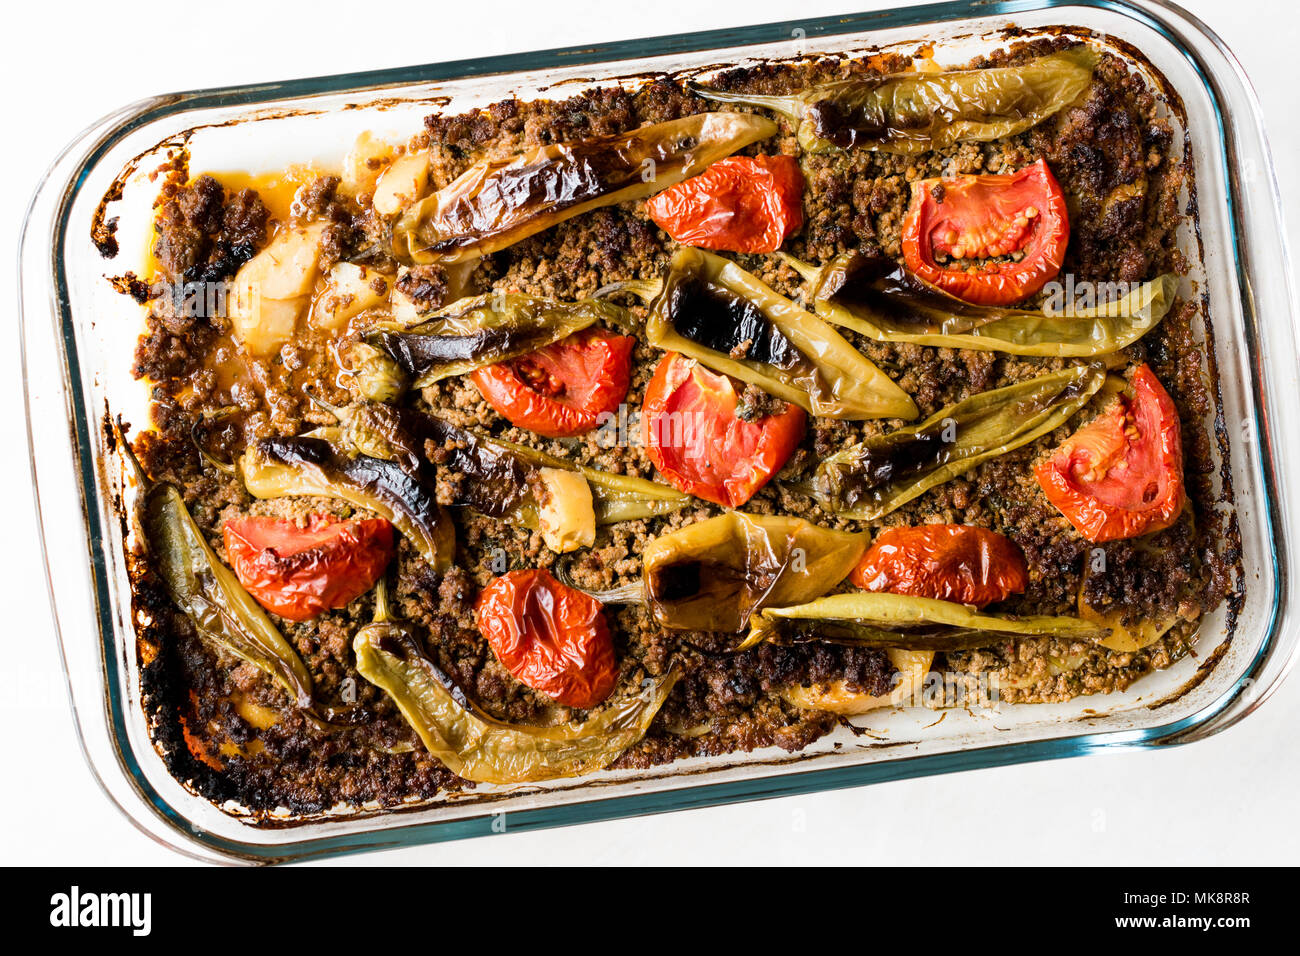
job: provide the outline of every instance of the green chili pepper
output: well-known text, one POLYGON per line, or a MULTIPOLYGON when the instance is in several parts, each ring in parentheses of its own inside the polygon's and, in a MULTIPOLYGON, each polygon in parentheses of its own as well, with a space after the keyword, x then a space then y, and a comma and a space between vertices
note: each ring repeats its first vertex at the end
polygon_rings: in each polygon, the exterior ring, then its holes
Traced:
POLYGON ((714 101, 768 108, 785 116, 796 125, 801 149, 813 153, 857 147, 900 153, 917 153, 966 141, 985 142, 1018 134, 1049 118, 1078 99, 1090 84, 1098 56, 1089 47, 1082 46, 1039 57, 1020 65, 979 69, 857 77, 816 86, 797 95, 776 96, 735 93, 695 86, 697 94, 714 101))
POLYGON ((810 483, 795 488, 809 494, 830 511, 861 520, 875 520, 936 486, 968 471, 980 463, 1027 444, 1069 420, 1100 389, 1107 376, 1101 365, 1081 365, 973 396, 943 408, 918 425, 889 432, 837 452, 819 464, 810 483))
POLYGON ((890 260, 873 260, 857 255, 840 255, 819 269, 787 255, 781 256, 810 283, 815 310, 829 322, 878 341, 903 342, 927 346, 994 351, 1026 356, 1095 357, 1109 354, 1131 345, 1156 326, 1172 307, 1178 284, 1177 276, 1168 273, 1133 289, 1120 299, 1065 314, 1037 311, 974 305, 918 283, 890 260))
POLYGON ((828 592, 847 576, 865 552, 869 536, 821 528, 800 518, 730 512, 656 537, 642 553, 645 594, 651 611, 658 624, 672 629, 735 632, 744 630, 752 615, 764 606, 803 603, 828 592))
POLYGON ((247 491, 258 498, 272 498, 290 495, 315 495, 343 500, 387 518, 410 542, 431 566, 441 571, 450 566, 455 547, 455 531, 450 517, 437 502, 430 481, 421 475, 408 473, 399 463, 363 454, 324 438, 303 436, 285 439, 262 439, 249 446, 240 462, 240 471, 247 491))
POLYGON ((368 333, 367 340, 393 358, 400 370, 413 378, 415 388, 422 388, 443 379, 525 355, 599 322, 625 328, 630 320, 625 310, 602 299, 589 299, 571 303, 560 302, 521 293, 495 292, 459 300, 433 316, 426 322, 410 328, 380 327, 368 333))
POLYGON ((394 402, 400 399, 408 383, 405 373, 392 357, 369 343, 358 341, 346 347, 345 355, 348 362, 347 381, 350 388, 364 399, 376 402, 394 402))
POLYGON ((676 672, 646 683, 641 693, 620 697, 585 720, 552 727, 514 725, 499 721, 475 707, 423 651, 410 625, 388 619, 386 609, 377 609, 376 621, 356 633, 353 643, 359 673, 390 696, 430 753, 461 778, 481 783, 510 784, 577 776, 604 768, 643 737, 676 681, 676 672))
POLYGON ((258 604, 241 585, 233 572, 221 563, 189 513, 178 490, 168 483, 148 489, 145 507, 146 525, 156 567, 178 607, 191 619, 201 638, 249 663, 271 676, 299 708, 309 710, 312 706, 312 680, 305 665, 258 604))
POLYGON ((757 615, 743 649, 762 642, 784 643, 823 642, 930 651, 955 650, 989 646, 1009 639, 1047 637, 1094 642, 1108 636, 1110 629, 1072 616, 1017 616, 982 612, 954 602, 881 592, 857 592, 831 595, 796 607, 767 607, 757 615))
POLYGON ((716 112, 697 114, 620 133, 580 141, 535 147, 509 160, 481 160, 446 187, 409 207, 393 227, 393 250, 398 259, 420 263, 453 263, 493 253, 558 223, 591 210, 652 195, 704 170, 708 165, 776 132, 776 123, 749 113, 716 112))
POLYGON ((710 368, 759 387, 818 416, 843 419, 914 418, 918 412, 910 396, 848 342, 829 324, 773 291, 760 280, 724 258, 696 249, 682 248, 674 256, 660 292, 653 301, 646 327, 647 340, 656 347, 685 354, 710 368))
POLYGON ((580 465, 526 446, 462 429, 434 415, 410 409, 367 403, 343 408, 327 408, 344 422, 342 435, 356 449, 373 457, 395 461, 411 475, 427 468, 445 468, 464 477, 451 488, 455 498, 446 503, 471 508, 490 517, 517 522, 532 529, 538 527, 537 471, 548 467, 582 474, 590 486, 597 525, 603 525, 664 515, 681 509, 691 501, 690 496, 667 486, 637 477, 612 474, 580 465), (433 464, 425 459, 425 441, 431 441, 442 449, 442 459, 433 464))
POLYGON ((591 487, 598 525, 605 525, 660 516, 676 512, 692 502, 691 496, 668 486, 642 478, 610 473, 574 463, 529 447, 500 439, 479 438, 489 444, 512 451, 523 462, 537 466, 557 468, 580 472, 587 480, 591 487))

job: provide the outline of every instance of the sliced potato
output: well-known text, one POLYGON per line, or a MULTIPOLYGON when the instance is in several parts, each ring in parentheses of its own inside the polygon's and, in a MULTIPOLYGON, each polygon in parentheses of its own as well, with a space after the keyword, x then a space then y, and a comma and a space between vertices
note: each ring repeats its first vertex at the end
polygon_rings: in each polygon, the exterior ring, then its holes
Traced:
POLYGON ((389 280, 374 270, 348 262, 339 262, 330 271, 325 288, 315 301, 312 313, 312 321, 317 327, 333 331, 342 330, 351 319, 365 310, 380 307, 386 303, 389 293, 389 280))
POLYGON ((1177 620, 1177 614, 1161 620, 1144 620, 1134 626, 1125 626, 1122 622, 1123 615, 1121 611, 1099 612, 1087 604, 1081 586, 1078 599, 1079 617, 1111 629, 1110 634, 1096 642, 1101 646, 1117 652, 1136 652, 1154 643, 1170 630, 1177 620))
POLYGON ((392 145, 374 138, 369 131, 360 134, 348 154, 344 158, 341 177, 344 190, 355 196, 374 193, 377 181, 384 170, 396 157, 396 150, 392 145))
POLYGON ((547 546, 557 553, 565 553, 594 544, 596 525, 593 497, 587 479, 579 472, 542 466, 538 471, 546 493, 544 502, 538 507, 538 527, 547 546))
POLYGON ((268 246, 245 264, 234 277, 234 295, 228 299, 228 311, 235 337, 252 355, 269 356, 293 338, 299 318, 308 307, 319 270, 318 260, 324 223, 316 223, 304 227, 280 231, 268 246))
POLYGON ((1118 609, 1104 612, 1093 608, 1085 600, 1086 586, 1091 575, 1096 572, 1085 566, 1085 572, 1079 586, 1077 597, 1078 617, 1109 628, 1111 633, 1095 642, 1101 646, 1113 651, 1128 653, 1136 652, 1156 642, 1178 622, 1178 616, 1174 613, 1163 619, 1143 620, 1134 626, 1125 626, 1122 621, 1123 615, 1122 610, 1118 609))
POLYGON ((822 687, 788 687, 781 692, 784 699, 792 705, 805 709, 823 710, 847 716, 853 716, 884 707, 903 705, 913 700, 919 695, 935 655, 934 651, 919 651, 891 648, 886 652, 899 674, 899 682, 888 695, 863 694, 849 690, 841 680, 822 687))
POLYGON ((428 153, 411 153, 395 159, 381 175, 374 189, 372 207, 382 216, 393 216, 423 197, 428 190, 428 174, 431 165, 428 153))
POLYGON ((420 324, 425 321, 427 317, 416 302, 402 291, 400 287, 401 280, 410 272, 409 267, 401 266, 398 271, 397 279, 393 286, 390 298, 391 320, 404 327, 412 327, 420 324))

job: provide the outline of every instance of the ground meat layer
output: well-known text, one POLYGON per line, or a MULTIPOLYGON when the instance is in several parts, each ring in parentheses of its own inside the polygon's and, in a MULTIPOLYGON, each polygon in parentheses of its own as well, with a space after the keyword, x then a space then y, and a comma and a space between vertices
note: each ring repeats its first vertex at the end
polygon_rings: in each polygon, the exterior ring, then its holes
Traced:
MULTIPOLYGON (((811 420, 806 437, 781 474, 745 507, 751 512, 796 514, 830 527, 866 528, 940 521, 992 527, 1013 539, 1029 561, 1030 587, 1001 611, 1073 614, 1082 586, 1090 605, 1132 621, 1177 618, 1167 636, 1142 652, 1122 654, 1089 645, 1037 639, 941 656, 934 666, 964 682, 995 674, 1011 702, 1053 701, 1119 689, 1186 654, 1199 619, 1221 601, 1232 577, 1214 497, 1210 439, 1202 426, 1214 399, 1199 330, 1208 321, 1199 302, 1185 302, 1140 342, 1107 360, 1120 375, 1148 361, 1174 398, 1183 427, 1190 506, 1175 526, 1143 542, 1106 545, 1107 575, 1083 577, 1094 550, 1042 496, 1030 465, 1096 409, 1028 446, 984 464, 875 522, 864 525, 827 514, 784 482, 845 445, 904 423, 811 420)), ((360 703, 368 717, 359 725, 324 729, 296 714, 264 675, 203 645, 145 565, 137 583, 137 605, 156 619, 141 637, 146 699, 159 743, 177 773, 216 800, 233 799, 257 812, 282 807, 308 814, 342 803, 393 806, 466 785, 429 756, 388 699, 355 672, 350 636, 373 615, 370 595, 306 623, 277 622, 309 667, 322 700, 360 703)), ((1078 104, 1038 127, 1009 139, 906 156, 865 150, 805 156, 805 226, 784 248, 814 263, 851 250, 897 257, 911 182, 926 176, 1007 171, 1046 157, 1069 199, 1072 233, 1065 269, 1081 279, 1141 281, 1185 267, 1175 245, 1179 192, 1188 174, 1151 92, 1117 58, 1103 57, 1092 86, 1078 104)), ((611 282, 659 276, 676 246, 635 201, 579 216, 484 259, 468 276, 440 266, 419 266, 399 275, 366 196, 344 196, 334 175, 304 184, 290 212, 274 219, 256 192, 174 168, 165 181, 154 250, 160 277, 178 284, 229 277, 286 219, 327 222, 326 260, 362 263, 424 308, 438 308, 464 290, 515 290, 562 299, 578 299, 611 282)), ((250 440, 333 423, 303 390, 336 405, 350 400, 338 377, 338 344, 312 331, 264 361, 240 356, 221 317, 177 308, 172 296, 151 299, 134 371, 154 384, 154 432, 136 449, 152 478, 175 482, 220 557, 223 521, 245 514, 353 513, 331 499, 252 500, 241 485, 195 453, 192 430, 217 460, 232 458, 250 440)), ((729 653, 716 635, 668 633, 635 604, 607 609, 626 681, 678 671, 683 675, 644 741, 624 754, 617 767, 645 767, 679 758, 774 746, 796 751, 833 729, 836 717, 787 704, 779 690, 842 683, 864 695, 887 692, 894 672, 883 652, 816 645, 729 653)), ((493 656, 473 621, 473 600, 502 552, 511 567, 550 567, 583 588, 604 589, 637 580, 642 549, 653 536, 717 514, 718 508, 700 502, 674 515, 602 528, 593 547, 562 558, 547 549, 537 532, 466 512, 457 513, 458 553, 454 569, 438 575, 403 540, 396 556, 399 612, 424 632, 429 653, 469 696, 502 720, 548 723, 579 716, 518 682, 493 656)), ((559 101, 505 101, 469 114, 430 117, 408 148, 431 153, 433 187, 442 187, 483 157, 504 157, 530 146, 617 132, 711 108, 675 78, 661 76, 637 87, 600 88, 559 101)), ((844 333, 912 396, 924 416, 953 401, 1067 366, 1065 361, 869 341, 844 333)), ((413 401, 452 421, 619 474, 655 477, 640 447, 604 447, 597 438, 545 441, 502 420, 466 378, 451 378, 426 389, 413 401)), ((731 70, 717 80, 727 89, 778 94, 850 73, 898 70, 907 63, 877 57, 731 70)), ((740 264, 792 299, 804 294, 796 273, 770 257, 738 256, 740 264)), ((660 353, 639 341, 627 406, 638 408, 660 353)), ((742 396, 746 414, 759 418, 784 404, 751 387, 742 396)), ((746 151, 798 153, 793 129, 783 120, 779 135, 746 151)), ((1039 39, 998 61, 1047 52, 1060 41, 1039 39)))

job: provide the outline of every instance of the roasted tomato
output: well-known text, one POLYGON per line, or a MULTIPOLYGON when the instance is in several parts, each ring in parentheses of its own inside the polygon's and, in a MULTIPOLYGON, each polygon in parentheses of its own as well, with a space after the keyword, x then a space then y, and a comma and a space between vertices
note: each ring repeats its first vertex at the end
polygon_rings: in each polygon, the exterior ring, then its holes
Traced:
POLYGON ((617 336, 598 329, 587 329, 522 357, 475 370, 470 376, 485 400, 510 423, 548 437, 571 437, 590 431, 598 425, 601 415, 616 410, 630 386, 631 356, 636 339, 626 336, 617 336))
POLYGON ((582 592, 559 582, 545 569, 516 570, 497 578, 482 591, 476 605, 477 625, 499 660, 520 681, 564 705, 587 710, 607 698, 616 683, 617 669, 611 636, 600 602, 582 592))
POLYGON ((1002 306, 1014 304, 1036 293, 1060 271, 1069 238, 1068 212, 1062 190, 1043 159, 1014 173, 995 175, 970 175, 914 181, 911 201, 904 225, 902 245, 907 268, 924 282, 972 304, 1002 306))
POLYGON ((1148 365, 1142 364, 1131 377, 1132 399, 1123 396, 1100 416, 1076 431, 1035 469, 1035 476, 1046 495, 1084 538, 1098 542, 1129 538, 1164 529, 1175 523, 1185 503, 1180 426, 1177 412, 1172 400, 1148 365))
POLYGON ((934 598, 982 607, 1024 590, 1028 580, 1027 564, 1018 547, 1002 534, 975 526, 936 524, 913 527, 888 528, 878 536, 849 577, 853 584, 865 590, 934 598))
POLYGON ((327 610, 342 607, 371 588, 388 565, 395 545, 391 523, 381 518, 339 520, 323 515, 312 515, 305 528, 288 519, 254 516, 226 521, 223 533, 227 555, 238 580, 263 607, 287 619, 303 622, 327 610))
POLYGON ((786 238, 798 230, 803 223, 802 200, 804 181, 797 160, 789 155, 751 157, 730 157, 716 162, 699 175, 661 192, 646 203, 646 213, 679 243, 709 249, 748 253, 766 253, 778 250, 786 238))
POLYGON ((714 374, 693 360, 672 351, 664 356, 648 386, 641 412, 648 454, 657 469, 675 488, 726 507, 739 508, 782 467, 799 442, 804 432, 805 414, 798 406, 774 400, 782 410, 748 419, 739 417, 738 396, 729 376, 714 374))

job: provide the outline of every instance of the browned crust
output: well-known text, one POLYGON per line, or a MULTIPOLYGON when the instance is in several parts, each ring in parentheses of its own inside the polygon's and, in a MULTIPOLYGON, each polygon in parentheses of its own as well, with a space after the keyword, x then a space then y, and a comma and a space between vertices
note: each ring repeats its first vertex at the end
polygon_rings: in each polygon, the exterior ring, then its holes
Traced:
MULTIPOLYGON (((140 631, 144 700, 158 746, 174 774, 214 801, 237 800, 259 817, 279 806, 306 817, 341 803, 394 806, 465 786, 420 749, 391 753, 415 740, 390 703, 355 674, 348 648, 350 633, 371 614, 367 596, 312 623, 285 627, 326 697, 354 679, 373 720, 326 736, 284 707, 278 692, 254 670, 216 659, 160 590, 145 561, 132 566, 136 608, 154 619, 140 631), (227 757, 218 771, 184 746, 181 720, 237 748, 259 738, 263 755, 227 757), (254 732, 230 704, 239 695, 281 714, 273 729, 254 732)), ((1160 93, 1134 80, 1123 61, 1106 58, 1087 100, 1057 119, 1008 141, 907 157, 870 153, 807 157, 806 227, 786 248, 816 262, 860 247, 895 255, 910 180, 942 173, 997 171, 1047 157, 1070 198, 1075 225, 1066 268, 1083 278, 1135 281, 1185 267, 1173 241, 1174 226, 1196 210, 1177 208, 1182 186, 1195 196, 1190 159, 1171 155, 1168 129, 1155 115, 1160 93), (1143 200, 1110 201, 1116 189, 1144 183, 1143 200)), ((1092 585, 1089 600, 1137 618, 1176 612, 1184 622, 1144 652, 1125 655, 1042 640, 949 655, 936 669, 1031 682, 1005 696, 1012 701, 1047 701, 1118 689, 1184 655, 1200 618, 1241 585, 1235 514, 1224 524, 1214 504, 1232 498, 1229 474, 1214 491, 1212 441, 1227 451, 1221 414, 1212 440, 1200 423, 1219 411, 1216 370, 1194 333, 1198 318, 1212 336, 1205 299, 1181 304, 1157 330, 1122 354, 1121 366, 1149 361, 1173 396, 1182 418, 1191 506, 1184 520, 1159 536, 1154 548, 1107 547, 1112 574, 1092 585), (1055 673, 1048 663, 1068 657, 1084 663, 1055 673)), ((785 683, 815 684, 839 678, 875 693, 887 675, 877 654, 811 649, 720 657, 706 635, 673 635, 659 629, 636 607, 610 613, 628 676, 661 675, 673 664, 686 673, 646 739, 616 765, 641 769, 686 756, 707 756, 771 746, 797 751, 836 727, 836 717, 792 708, 774 692, 785 683)), ((429 631, 429 653, 473 696, 505 719, 557 719, 554 704, 514 680, 490 654, 472 622, 472 596, 491 576, 491 554, 503 546, 517 565, 553 565, 557 560, 535 534, 471 515, 460 515, 458 567, 444 577, 433 574, 404 543, 398 550, 398 598, 402 613, 429 631)), ((136 354, 136 373, 155 381, 154 435, 136 449, 154 479, 175 481, 219 552, 222 520, 236 514, 338 509, 331 501, 252 502, 237 483, 201 465, 188 440, 194 415, 229 400, 205 362, 222 335, 211 323, 177 323, 165 308, 154 307, 136 354)), ((885 525, 940 520, 984 525, 1012 536, 1030 561, 1031 587, 1009 610, 1068 614, 1076 598, 1087 548, 1027 478, 1032 461, 1069 431, 1064 430, 984 466, 888 516, 885 525)), ((523 146, 613 132, 710 108, 676 78, 658 75, 637 90, 604 87, 551 103, 507 101, 462 116, 431 116, 411 147, 432 150, 435 185, 443 185, 483 155, 508 154, 523 146)), ((659 274, 674 246, 632 202, 564 223, 486 260, 473 277, 478 284, 573 299, 614 281, 659 274)), ((924 415, 966 395, 1064 366, 1064 362, 854 340, 856 345, 914 396, 924 415)), ((509 427, 460 379, 426 389, 421 400, 455 423, 482 427, 615 472, 653 476, 640 450, 609 451, 591 440, 564 448, 509 427)), ((639 573, 638 553, 649 536, 716 512, 702 504, 680 515, 610 528, 591 550, 562 562, 579 585, 601 589, 631 580, 639 573)), ((214 429, 211 450, 226 455, 252 437, 292 433, 323 421, 287 387, 248 409, 239 426, 214 429)), ((868 61, 833 56, 808 65, 764 64, 720 75, 728 88, 773 92, 857 70, 892 70, 906 65, 878 55, 868 61)), ((819 420, 783 473, 787 474, 886 425, 819 420)), ((795 512, 828 525, 852 526, 775 483, 757 495, 748 510, 795 512)), ((322 185, 308 211, 347 224, 339 255, 368 228, 362 209, 333 207, 322 185)), ((797 276, 767 259, 740 257, 741 262, 786 295, 798 295, 797 276)), ((629 405, 637 406, 658 353, 639 342, 629 405)), ((431 268, 410 281, 430 300, 446 293, 446 277, 431 268)), ((332 381, 324 358, 307 355, 296 380, 332 381)), ((1062 38, 1036 37, 1016 47, 1012 59, 1064 46, 1062 38)), ((793 132, 785 126, 761 151, 795 152, 793 132)), ((165 185, 170 203, 188 185, 183 159, 165 185)))

